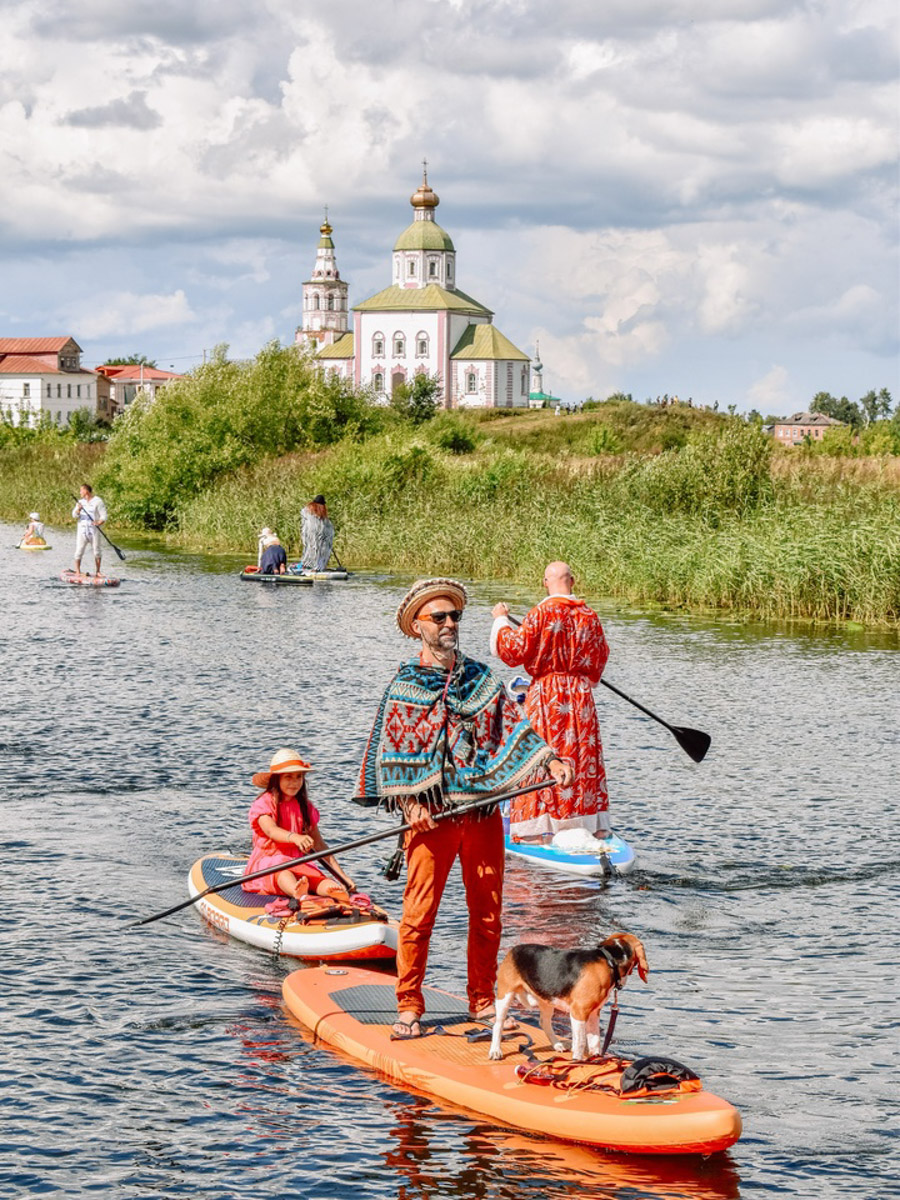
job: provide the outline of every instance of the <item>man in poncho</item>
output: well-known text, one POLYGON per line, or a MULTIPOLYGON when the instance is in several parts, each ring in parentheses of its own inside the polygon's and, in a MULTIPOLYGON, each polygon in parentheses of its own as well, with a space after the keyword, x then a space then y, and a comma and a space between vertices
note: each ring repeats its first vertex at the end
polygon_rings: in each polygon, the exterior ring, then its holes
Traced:
POLYGON ((519 628, 512 627, 507 606, 501 602, 492 609, 495 619, 491 637, 491 651, 509 666, 522 666, 533 677, 523 704, 530 723, 559 754, 574 762, 575 780, 569 787, 536 792, 512 801, 510 812, 510 837, 518 841, 546 842, 562 830, 582 830, 600 840, 609 833, 608 796, 601 740, 592 689, 599 681, 610 653, 598 615, 573 593, 573 576, 568 564, 554 561, 546 568, 543 583, 549 595, 527 613, 519 628))
POLYGON ((420 579, 400 602, 396 621, 403 635, 421 640, 420 652, 402 665, 384 693, 362 763, 358 791, 360 798, 379 798, 389 811, 400 810, 412 827, 405 839, 408 875, 397 949, 397 1021, 392 1035, 397 1038, 418 1037, 424 1005, 423 984, 431 935, 442 894, 453 862, 459 856, 469 915, 467 995, 472 1016, 491 1021, 500 941, 504 844, 501 813, 492 806, 435 823, 433 816, 485 796, 513 788, 544 768, 563 786, 571 782, 572 771, 530 727, 521 710, 487 666, 467 658, 458 649, 458 627, 468 598, 465 587, 452 579, 420 579))
POLYGON ((301 513, 301 536, 303 547, 301 565, 303 571, 318 572, 325 570, 332 553, 334 540, 334 527, 328 515, 324 496, 320 494, 304 507, 301 513))

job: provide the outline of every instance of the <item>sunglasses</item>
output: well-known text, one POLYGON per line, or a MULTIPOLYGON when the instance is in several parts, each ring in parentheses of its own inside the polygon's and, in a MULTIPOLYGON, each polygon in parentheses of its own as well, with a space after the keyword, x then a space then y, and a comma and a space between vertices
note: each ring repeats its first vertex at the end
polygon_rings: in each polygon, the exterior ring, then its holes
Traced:
POLYGON ((450 610, 445 612, 436 612, 429 614, 422 614, 417 619, 430 621, 438 625, 442 625, 448 618, 455 624, 459 624, 463 614, 463 610, 450 610))

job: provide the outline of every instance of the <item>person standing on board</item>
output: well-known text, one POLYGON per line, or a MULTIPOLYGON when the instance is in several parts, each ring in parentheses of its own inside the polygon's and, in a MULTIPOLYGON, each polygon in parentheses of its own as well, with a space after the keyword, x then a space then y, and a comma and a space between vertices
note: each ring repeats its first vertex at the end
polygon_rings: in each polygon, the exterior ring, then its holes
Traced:
POLYGON ((491 634, 491 651, 509 666, 523 666, 532 678, 523 704, 530 723, 559 755, 574 761, 574 783, 564 788, 535 792, 510 802, 510 835, 513 841, 548 843, 557 831, 582 828, 601 840, 610 833, 606 776, 596 708, 592 688, 598 684, 610 653, 599 618, 589 606, 573 594, 573 575, 567 563, 551 562, 544 572, 543 585, 549 595, 528 612, 518 629, 512 625, 507 604, 499 603, 491 610, 495 619, 491 634))
POLYGON ((396 617, 400 632, 420 643, 418 653, 402 664, 383 695, 361 765, 357 796, 364 802, 378 799, 390 811, 402 810, 404 821, 413 827, 404 835, 408 875, 398 940, 395 1038, 420 1037, 424 1005, 423 986, 431 934, 448 875, 455 859, 459 857, 469 916, 467 962, 469 1014, 480 1020, 492 1020, 501 924, 504 841, 501 813, 493 806, 436 822, 433 815, 453 810, 476 798, 514 788, 545 767, 562 786, 571 783, 572 771, 533 730, 490 668, 465 656, 458 649, 459 624, 468 599, 465 587, 453 579, 435 578, 417 581, 400 602, 396 617))
POLYGON ((76 544, 74 562, 74 574, 81 574, 81 560, 88 543, 92 547, 95 565, 95 574, 100 576, 102 550, 100 530, 107 519, 107 512, 105 504, 99 496, 95 496, 90 485, 82 484, 80 488, 80 499, 72 510, 72 516, 77 522, 76 544))
POLYGON ((324 571, 331 556, 334 539, 334 527, 328 516, 324 496, 319 494, 303 508, 301 515, 301 535, 303 546, 301 568, 305 571, 324 571))

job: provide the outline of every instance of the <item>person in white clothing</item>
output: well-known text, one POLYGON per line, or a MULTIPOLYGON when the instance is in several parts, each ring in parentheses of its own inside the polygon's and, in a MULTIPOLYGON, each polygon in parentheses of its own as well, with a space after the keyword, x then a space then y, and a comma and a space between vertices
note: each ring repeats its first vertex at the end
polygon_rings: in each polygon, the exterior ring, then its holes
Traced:
POLYGON ((82 484, 80 488, 80 499, 72 510, 72 516, 78 523, 77 527, 74 569, 76 574, 81 574, 81 559, 89 542, 92 546, 95 563, 95 572, 99 576, 100 572, 102 553, 100 529, 107 519, 107 512, 105 504, 99 496, 95 496, 90 485, 82 484))
POLYGON ((44 527, 38 512, 33 512, 29 514, 29 523, 24 532, 20 541, 20 545, 32 546, 45 544, 44 527))
POLYGON ((272 530, 267 526, 262 529, 258 538, 258 552, 257 567, 261 567, 263 554, 272 536, 272 530))

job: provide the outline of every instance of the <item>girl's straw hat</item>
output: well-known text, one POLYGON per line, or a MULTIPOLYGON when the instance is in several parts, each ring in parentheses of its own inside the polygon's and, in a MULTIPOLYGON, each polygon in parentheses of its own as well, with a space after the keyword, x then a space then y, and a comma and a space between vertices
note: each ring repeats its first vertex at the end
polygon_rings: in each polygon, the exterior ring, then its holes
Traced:
POLYGON ((456 606, 461 610, 465 608, 467 601, 467 591, 463 584, 453 579, 440 577, 420 580, 414 583, 402 600, 397 610, 396 619, 398 627, 405 636, 412 638, 418 637, 411 625, 421 608, 429 601, 437 597, 444 596, 451 598, 456 606))
POLYGON ((31 512, 28 517, 32 520, 39 520, 40 518, 38 512, 31 512))
POLYGON ((293 772, 307 772, 313 769, 310 764, 304 761, 296 750, 288 748, 282 748, 277 751, 273 757, 268 770, 259 772, 253 775, 251 782, 255 787, 267 789, 272 775, 293 772))

